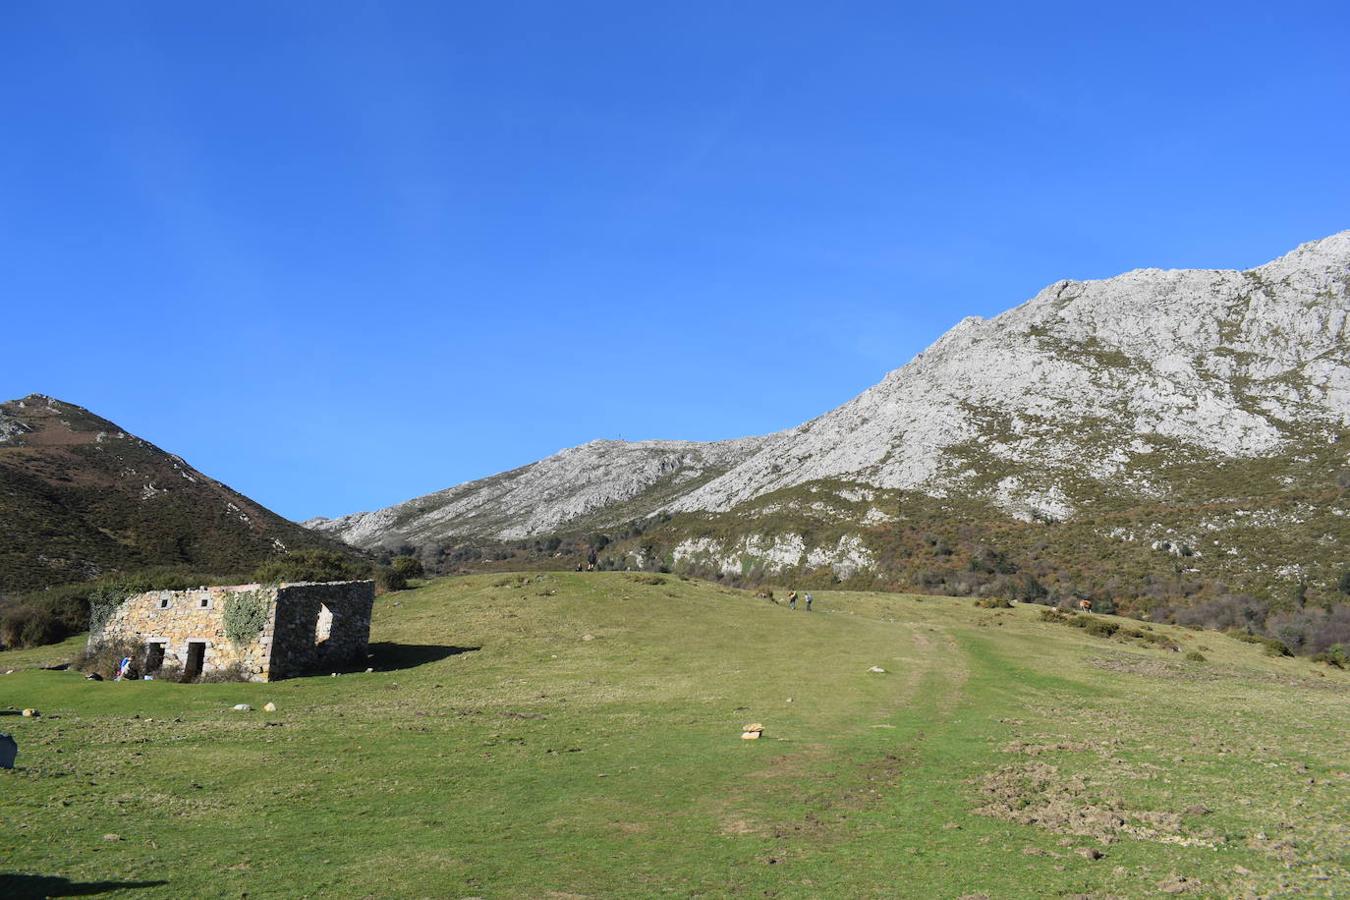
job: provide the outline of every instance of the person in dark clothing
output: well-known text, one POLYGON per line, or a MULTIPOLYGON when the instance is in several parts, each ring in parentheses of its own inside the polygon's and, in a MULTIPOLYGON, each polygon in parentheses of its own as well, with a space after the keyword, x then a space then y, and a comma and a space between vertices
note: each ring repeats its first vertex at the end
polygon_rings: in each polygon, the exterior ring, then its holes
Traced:
POLYGON ((791 610, 795 610, 797 605, 797 594, 795 591, 791 591, 788 596, 788 605, 791 610))
POLYGON ((805 608, 807 612, 812 610, 813 597, 809 592, 805 594, 805 608))

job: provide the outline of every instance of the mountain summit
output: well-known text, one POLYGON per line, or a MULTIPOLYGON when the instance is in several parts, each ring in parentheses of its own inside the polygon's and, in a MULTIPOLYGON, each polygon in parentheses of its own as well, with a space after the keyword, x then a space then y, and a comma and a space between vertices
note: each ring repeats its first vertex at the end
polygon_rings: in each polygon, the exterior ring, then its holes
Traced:
POLYGON ((905 547, 951 542, 933 535, 959 523, 970 555, 996 540, 1012 548, 1062 540, 1157 545, 1173 556, 1184 546, 1194 570, 1204 556, 1218 556, 1214 577, 1301 581, 1331 576, 1319 568, 1329 546, 1342 553, 1347 529, 1343 501, 1350 408, 1350 235, 1349 231, 1307 244, 1265 265, 1247 271, 1142 269, 1104 280, 1056 282, 1019 306, 989 320, 966 318, 913 360, 845 405, 786 432, 717 443, 604 441, 573 448, 529 466, 383 509, 306 524, 362 547, 413 543, 428 552, 469 540, 514 541, 534 536, 612 530, 632 521, 648 536, 629 561, 655 553, 664 563, 721 570, 871 572, 902 580, 937 576, 951 589, 942 559, 935 574, 905 547), (1313 549, 1275 560, 1253 529, 1257 521, 1290 535, 1307 530, 1313 549))

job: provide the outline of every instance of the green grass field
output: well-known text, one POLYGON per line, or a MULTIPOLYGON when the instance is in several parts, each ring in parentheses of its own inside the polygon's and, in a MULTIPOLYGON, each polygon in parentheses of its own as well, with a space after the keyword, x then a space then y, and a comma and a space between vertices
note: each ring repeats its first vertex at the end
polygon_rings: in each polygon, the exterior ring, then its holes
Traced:
POLYGON ((1 707, 38 707, 42 718, 0 717, 21 746, 17 769, 0 773, 0 896, 379 897, 843 896, 886 897, 1207 896, 1344 895, 1350 891, 1350 675, 1300 659, 1274 659, 1225 636, 1155 626, 1207 661, 1041 621, 1038 607, 980 610, 963 600, 817 591, 816 612, 792 611, 744 593, 671 576, 568 574, 450 578, 376 601, 373 672, 263 684, 86 683, 78 673, 35 668, 73 653, 79 643, 0 654, 1 707), (742 724, 763 723, 762 740, 741 740, 742 724))

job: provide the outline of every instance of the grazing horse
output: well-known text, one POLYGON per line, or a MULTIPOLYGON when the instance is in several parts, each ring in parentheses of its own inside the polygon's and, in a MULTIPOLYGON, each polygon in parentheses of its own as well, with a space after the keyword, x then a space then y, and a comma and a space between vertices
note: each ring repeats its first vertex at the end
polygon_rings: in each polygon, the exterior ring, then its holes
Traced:
POLYGON ((1091 599, 1081 599, 1078 603, 1078 610, 1084 612, 1091 612, 1093 605, 1091 599))

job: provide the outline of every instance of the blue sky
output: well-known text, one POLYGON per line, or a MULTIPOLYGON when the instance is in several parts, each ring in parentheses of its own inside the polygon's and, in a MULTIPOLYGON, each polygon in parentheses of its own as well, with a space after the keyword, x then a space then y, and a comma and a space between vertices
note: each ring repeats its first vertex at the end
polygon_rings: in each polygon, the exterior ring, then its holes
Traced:
POLYGON ((1350 227, 1350 8, 1342 3, 991 4, 801 3, 14 3, 0 8, 0 398, 42 392, 91 408, 291 518, 372 508, 502 470, 597 437, 717 439, 790 427, 845 401, 906 361, 964 316, 998 314, 1058 278, 1097 278, 1140 266, 1252 267, 1306 241, 1350 227))

